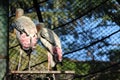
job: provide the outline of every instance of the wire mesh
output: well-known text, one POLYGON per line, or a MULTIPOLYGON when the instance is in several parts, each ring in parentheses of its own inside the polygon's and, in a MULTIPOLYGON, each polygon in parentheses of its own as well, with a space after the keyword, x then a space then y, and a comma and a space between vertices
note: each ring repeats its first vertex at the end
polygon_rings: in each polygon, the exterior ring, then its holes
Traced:
MULTIPOLYGON (((105 68, 114 64, 115 63, 119 63, 119 57, 120 58, 119 54, 120 50, 120 22, 118 18, 116 18, 120 16, 120 5, 115 1, 117 0, 98 0, 97 2, 93 0, 86 0, 86 3, 84 0, 78 1, 80 0, 73 1, 75 0, 69 0, 71 1, 65 0, 59 0, 61 1, 55 0, 49 0, 45 2, 40 4, 39 4, 43 19, 44 22, 46 27, 54 30, 59 37, 61 41, 63 52, 63 66, 58 66, 59 71, 60 70, 72 70, 76 71, 77 74, 83 75, 98 71, 101 71, 105 68)), ((36 54, 31 54, 33 55, 32 59, 33 59, 32 63, 33 65, 38 64, 35 62, 40 62, 46 60, 47 56, 46 55, 42 53, 40 49, 45 49, 38 46, 37 47, 36 54)), ((10 68, 11 70, 15 70, 15 66, 18 66, 17 65, 17 61, 16 61, 14 56, 18 57, 17 54, 19 54, 18 48, 16 48, 10 50, 10 55, 15 55, 10 58, 11 59, 10 63, 11 67, 10 68), (14 64, 13 66, 14 62, 15 60, 15 65, 14 64), (12 57, 14 58, 12 61, 12 57)), ((97 73, 99 74, 94 74, 89 76, 89 77, 82 76, 83 80, 86 79, 101 79, 101 77, 99 77, 104 75, 97 73)), ((120 74, 119 73, 120 68, 118 68, 114 71, 109 70, 115 74, 116 78, 119 79, 118 75, 114 73, 116 73, 120 74)), ((41 70, 42 68, 41 69, 42 64, 40 64, 38 68, 32 67, 35 68, 34 70, 41 70)), ((102 74, 107 75, 107 76, 109 80, 111 72, 110 74, 106 72, 102 74)), ((36 23, 38 23, 37 18, 38 17, 34 17, 35 24, 36 23)), ((10 46, 11 44, 15 44, 17 43, 12 40, 11 39, 10 46)), ((32 14, 34 11, 34 9, 29 9, 32 11, 28 14, 32 14)), ((27 60, 25 54, 23 58, 26 62, 27 60)), ((23 61, 22 65, 28 65, 26 64, 28 63, 23 61)), ((46 64, 42 67, 45 68, 47 64, 47 62, 45 62, 46 64)), ((24 68, 21 68, 21 70, 25 70, 25 66, 24 68)), ((112 67, 113 70, 116 67, 112 67)), ((119 67, 120 65, 116 65, 119 67)), ((115 78, 114 76, 111 77, 115 78)), ((33 16, 30 17, 33 18, 33 16)))
MULTIPOLYGON (((2 7, 4 6, 0 4, 0 70, 1 68, 0 75, 0 79, 2 80, 5 74, 6 68, 6 60, 5 60, 7 53, 6 55, 7 51, 7 47, 6 49, 7 43, 7 38, 6 40, 7 35, 6 30, 7 32, 7 24, 6 26, 7 22, 7 19, 6 14, 5 7, 2 7)), ((1 1, 0 0, 0 2, 1 2, 1 1)))

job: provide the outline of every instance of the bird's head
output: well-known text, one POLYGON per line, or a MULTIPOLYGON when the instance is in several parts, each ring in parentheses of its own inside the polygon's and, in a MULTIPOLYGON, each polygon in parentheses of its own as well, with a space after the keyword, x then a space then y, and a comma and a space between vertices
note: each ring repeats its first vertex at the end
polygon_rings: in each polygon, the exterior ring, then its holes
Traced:
POLYGON ((40 23, 36 25, 37 31, 38 32, 43 29, 41 28, 44 28, 44 23, 40 23))
POLYGON ((20 8, 19 8, 17 9, 16 10, 15 15, 16 19, 22 16, 23 16, 24 12, 24 10, 20 8))

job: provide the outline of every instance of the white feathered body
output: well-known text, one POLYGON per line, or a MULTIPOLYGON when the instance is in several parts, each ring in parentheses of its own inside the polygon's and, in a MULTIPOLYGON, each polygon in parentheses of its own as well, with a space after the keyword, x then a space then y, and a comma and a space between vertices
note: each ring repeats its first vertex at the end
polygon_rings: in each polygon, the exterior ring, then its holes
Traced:
POLYGON ((46 28, 43 28, 39 31, 38 36, 41 42, 48 51, 47 54, 48 52, 48 61, 50 62, 50 66, 53 67, 57 64, 57 61, 60 62, 62 61, 62 52, 61 43, 59 37, 55 34, 56 33, 51 30, 46 28), (55 50, 56 48, 56 52, 55 50), (55 56, 56 54, 56 58, 55 56))
POLYGON ((35 48, 35 44, 37 43, 37 30, 35 25, 32 20, 28 17, 24 16, 20 16, 22 17, 17 18, 15 21, 16 24, 19 29, 23 30, 24 29, 26 33, 23 32, 21 35, 20 31, 16 30, 16 35, 19 42, 22 46, 23 49, 29 49, 29 47, 35 48), (30 41, 31 38, 31 43, 30 41), (27 35, 28 33, 28 37, 27 35))

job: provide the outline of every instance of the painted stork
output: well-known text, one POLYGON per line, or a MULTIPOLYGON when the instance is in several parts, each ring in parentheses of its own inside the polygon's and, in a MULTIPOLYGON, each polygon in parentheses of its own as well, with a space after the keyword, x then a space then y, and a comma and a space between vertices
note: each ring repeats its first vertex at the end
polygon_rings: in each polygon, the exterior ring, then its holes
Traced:
POLYGON ((19 61, 18 66, 18 70, 19 70, 21 62, 22 51, 23 52, 24 50, 27 54, 29 58, 28 64, 28 68, 30 71, 30 57, 31 53, 35 48, 35 46, 37 42, 37 31, 36 26, 30 18, 26 16, 24 16, 24 12, 23 9, 20 8, 16 10, 15 17, 15 21, 12 23, 14 24, 12 24, 16 31, 16 36, 21 48, 20 51, 19 61))
POLYGON ((49 71, 51 67, 53 71, 54 70, 57 70, 57 68, 56 68, 58 63, 60 63, 62 66, 62 52, 61 43, 59 38, 55 33, 55 32, 47 28, 45 28, 43 23, 40 23, 36 25, 38 33, 38 38, 46 49, 47 49, 48 59, 48 69, 49 71))

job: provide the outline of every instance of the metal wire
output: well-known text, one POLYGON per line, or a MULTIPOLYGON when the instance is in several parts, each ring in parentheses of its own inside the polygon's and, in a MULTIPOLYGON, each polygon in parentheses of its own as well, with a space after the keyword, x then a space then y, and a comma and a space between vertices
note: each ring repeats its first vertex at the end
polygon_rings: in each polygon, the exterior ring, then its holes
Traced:
MULTIPOLYGON (((42 13, 43 20, 45 24, 46 27, 49 28, 53 29, 59 37, 60 37, 63 51, 63 62, 64 66, 57 65, 59 71, 60 70, 65 70, 63 71, 70 70, 75 70, 77 75, 78 74, 85 74, 81 77, 87 77, 84 79, 89 79, 89 78, 93 79, 95 76, 95 79, 99 79, 98 75, 94 74, 93 75, 91 74, 97 71, 99 71, 100 74, 103 70, 102 69, 106 69, 106 65, 108 67, 110 66, 114 68, 116 66, 111 66, 111 62, 119 62, 119 60, 120 56, 119 56, 115 59, 113 59, 112 54, 114 57, 114 55, 119 53, 120 45, 119 47, 120 41, 120 27, 119 20, 115 21, 119 15, 119 11, 114 5, 116 4, 109 0, 102 0, 98 2, 99 4, 92 2, 90 3, 94 6, 86 5, 89 4, 89 0, 87 0, 84 4, 84 0, 79 1, 79 0, 68 2, 66 1, 68 0, 62 0, 58 2, 56 1, 51 0, 40 4, 40 9, 42 13), (88 73, 89 77, 84 76, 88 73), (58 4, 61 4, 57 6, 54 6, 58 4), (83 7, 86 10, 82 10, 83 7), (112 12, 112 10, 114 11, 116 12, 112 12), (118 50, 118 52, 115 51, 118 50), (70 6, 67 5, 69 4, 70 6), (103 68, 101 69, 102 66, 103 68)), ((41 46, 40 48, 37 44, 36 52, 32 54, 32 67, 31 65, 32 70, 47 70, 47 56, 45 51, 43 47, 41 46)), ((17 54, 19 54, 18 47, 9 50, 10 58, 10 69, 12 70, 16 70, 17 65, 18 61, 17 54)), ((20 64, 23 65, 20 70, 27 70, 26 65, 27 67, 27 61, 26 54, 24 54, 23 57, 23 62, 20 64)), ((17 42, 14 36, 10 34, 10 46, 14 46, 17 42)), ((37 20, 39 19, 35 18, 33 18, 37 20)), ((21 76, 25 76, 27 75, 23 75, 21 76)), ((32 14, 32 11, 31 13, 28 14, 32 14)), ((32 76, 35 74, 31 75, 32 76)))

